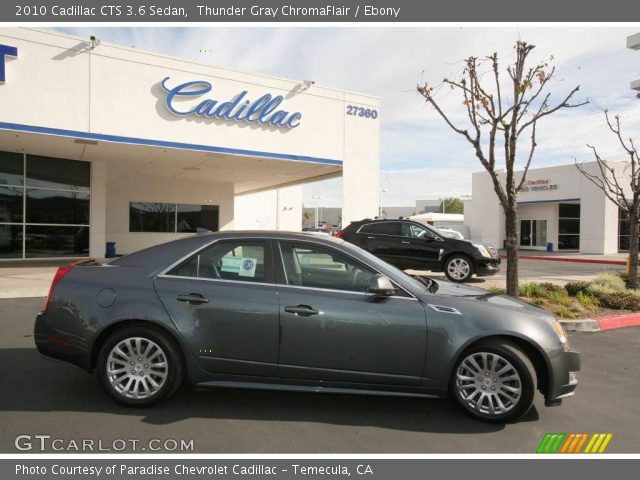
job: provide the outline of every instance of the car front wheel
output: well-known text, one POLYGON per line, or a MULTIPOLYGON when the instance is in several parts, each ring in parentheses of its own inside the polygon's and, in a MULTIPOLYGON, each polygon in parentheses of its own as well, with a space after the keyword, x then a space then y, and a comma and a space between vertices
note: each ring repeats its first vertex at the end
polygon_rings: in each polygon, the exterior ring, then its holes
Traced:
POLYGON ((531 362, 524 352, 515 345, 506 341, 487 341, 474 346, 463 353, 454 370, 451 387, 456 399, 466 412, 477 418, 491 422, 504 423, 516 420, 528 412, 533 402, 536 380, 535 370, 531 362))
POLYGON ((474 272, 473 263, 467 255, 458 254, 454 254, 446 260, 444 268, 445 274, 449 280, 458 283, 466 282, 472 277, 474 272))
POLYGON ((118 402, 130 406, 148 406, 164 398, 175 391, 182 381, 183 371, 180 355, 173 341, 165 334, 152 328, 133 326, 117 331, 108 338, 99 352, 97 368, 100 382, 107 393, 118 402))

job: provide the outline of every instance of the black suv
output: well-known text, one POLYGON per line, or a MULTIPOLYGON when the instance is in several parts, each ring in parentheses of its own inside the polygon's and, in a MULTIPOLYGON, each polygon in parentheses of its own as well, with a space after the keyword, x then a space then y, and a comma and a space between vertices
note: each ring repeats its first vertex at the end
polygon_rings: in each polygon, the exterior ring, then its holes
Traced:
POLYGON ((500 269, 500 259, 494 247, 467 240, 444 237, 428 226, 408 219, 389 220, 385 219, 366 219, 352 223, 338 234, 337 236, 368 251, 389 263, 401 269, 443 271, 452 282, 464 282, 470 279, 474 273, 479 276, 495 275, 500 269))

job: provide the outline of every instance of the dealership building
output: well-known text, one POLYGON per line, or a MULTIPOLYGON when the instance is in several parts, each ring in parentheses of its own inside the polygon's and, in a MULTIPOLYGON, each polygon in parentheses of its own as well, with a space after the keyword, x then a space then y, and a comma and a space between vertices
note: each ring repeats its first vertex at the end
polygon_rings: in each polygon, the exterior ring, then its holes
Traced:
MULTIPOLYGON (((573 251, 588 254, 610 254, 628 250, 629 242, 629 223, 625 216, 614 203, 609 200, 602 191, 589 180, 572 164, 544 168, 532 169, 528 172, 525 184, 518 197, 519 231, 519 249, 531 250, 573 251)), ((472 174, 472 200, 465 205, 465 222, 469 227, 472 239, 502 247, 505 239, 505 215, 496 195, 489 174, 485 171, 472 174)), ((622 184, 628 184, 628 175, 624 168, 629 166, 624 162, 609 162, 622 184)), ((586 162, 581 167, 590 174, 596 176, 601 175, 597 162, 586 162)))
POLYGON ((69 257, 104 257, 106 242, 116 242, 117 253, 126 253, 193 233, 200 227, 212 230, 249 229, 300 230, 302 215, 302 184, 342 176, 343 190, 342 223, 377 215, 379 196, 379 98, 316 85, 312 80, 291 80, 206 65, 162 55, 48 31, 26 28, 1 28, 0 37, 0 260, 69 257))

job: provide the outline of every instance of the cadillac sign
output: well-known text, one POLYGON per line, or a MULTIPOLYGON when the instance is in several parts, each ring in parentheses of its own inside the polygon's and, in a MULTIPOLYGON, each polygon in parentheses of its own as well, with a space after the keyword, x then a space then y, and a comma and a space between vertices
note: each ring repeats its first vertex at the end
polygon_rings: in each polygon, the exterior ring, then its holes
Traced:
POLYGON ((165 106, 172 114, 183 117, 193 116, 218 119, 222 120, 290 129, 296 128, 301 124, 302 114, 298 112, 289 112, 281 107, 284 100, 283 96, 277 95, 265 94, 255 100, 247 98, 248 93, 245 89, 230 100, 223 100, 207 97, 213 90, 213 84, 204 80, 196 80, 170 87, 168 83, 171 77, 166 77, 160 84, 166 93, 165 106), (184 102, 191 99, 195 102, 184 102))

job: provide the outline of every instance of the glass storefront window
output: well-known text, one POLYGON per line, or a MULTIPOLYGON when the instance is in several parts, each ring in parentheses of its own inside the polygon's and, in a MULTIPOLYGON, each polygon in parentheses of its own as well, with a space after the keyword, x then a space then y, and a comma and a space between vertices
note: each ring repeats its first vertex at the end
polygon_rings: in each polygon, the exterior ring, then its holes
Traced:
POLYGON ((0 258, 9 259, 22 258, 22 247, 23 225, 6 225, 0 224, 0 258))
POLYGON ((88 255, 89 251, 89 227, 77 226, 47 226, 27 225, 25 236, 25 257, 30 258, 69 257, 79 257, 88 255))
POLYGON ((64 256, 73 257, 87 256, 89 252, 90 192, 90 163, 88 162, 4 152, 0 152, 0 259, 44 258, 64 256))
POLYGON ((0 151, 0 185, 7 185, 22 186, 24 178, 23 158, 23 154, 0 151))
POLYGON ((27 197, 26 201, 27 223, 62 224, 80 224, 89 225, 90 213, 89 205, 90 197, 88 192, 45 190, 28 188, 26 191, 27 197))
POLYGON ((8 187, 0 186, 0 223, 22 223, 23 219, 23 195, 24 191, 23 187, 8 187))
POLYGON ((129 228, 130 232, 175 232, 176 209, 176 205, 172 203, 134 202, 130 202, 129 228))
POLYGON ((198 228, 204 228, 213 231, 218 231, 219 215, 219 207, 211 205, 197 205, 177 204, 177 221, 176 226, 177 232, 182 233, 190 232, 195 233, 198 228))
POLYGON ((561 203, 559 206, 558 242, 558 250, 579 250, 580 246, 580 204, 565 204, 561 203))
POLYGON ((32 187, 36 187, 58 189, 66 190, 67 189, 83 191, 89 191, 90 187, 90 164, 86 162, 38 156, 27 155, 26 160, 26 185, 32 187))
POLYGON ((154 232, 177 233, 195 233, 199 227, 214 231, 219 230, 219 206, 215 205, 182 204, 168 203, 139 202, 130 202, 129 232, 154 232))
POLYGON ((521 220, 520 225, 520 246, 525 247, 546 247, 547 241, 547 220, 521 220))

